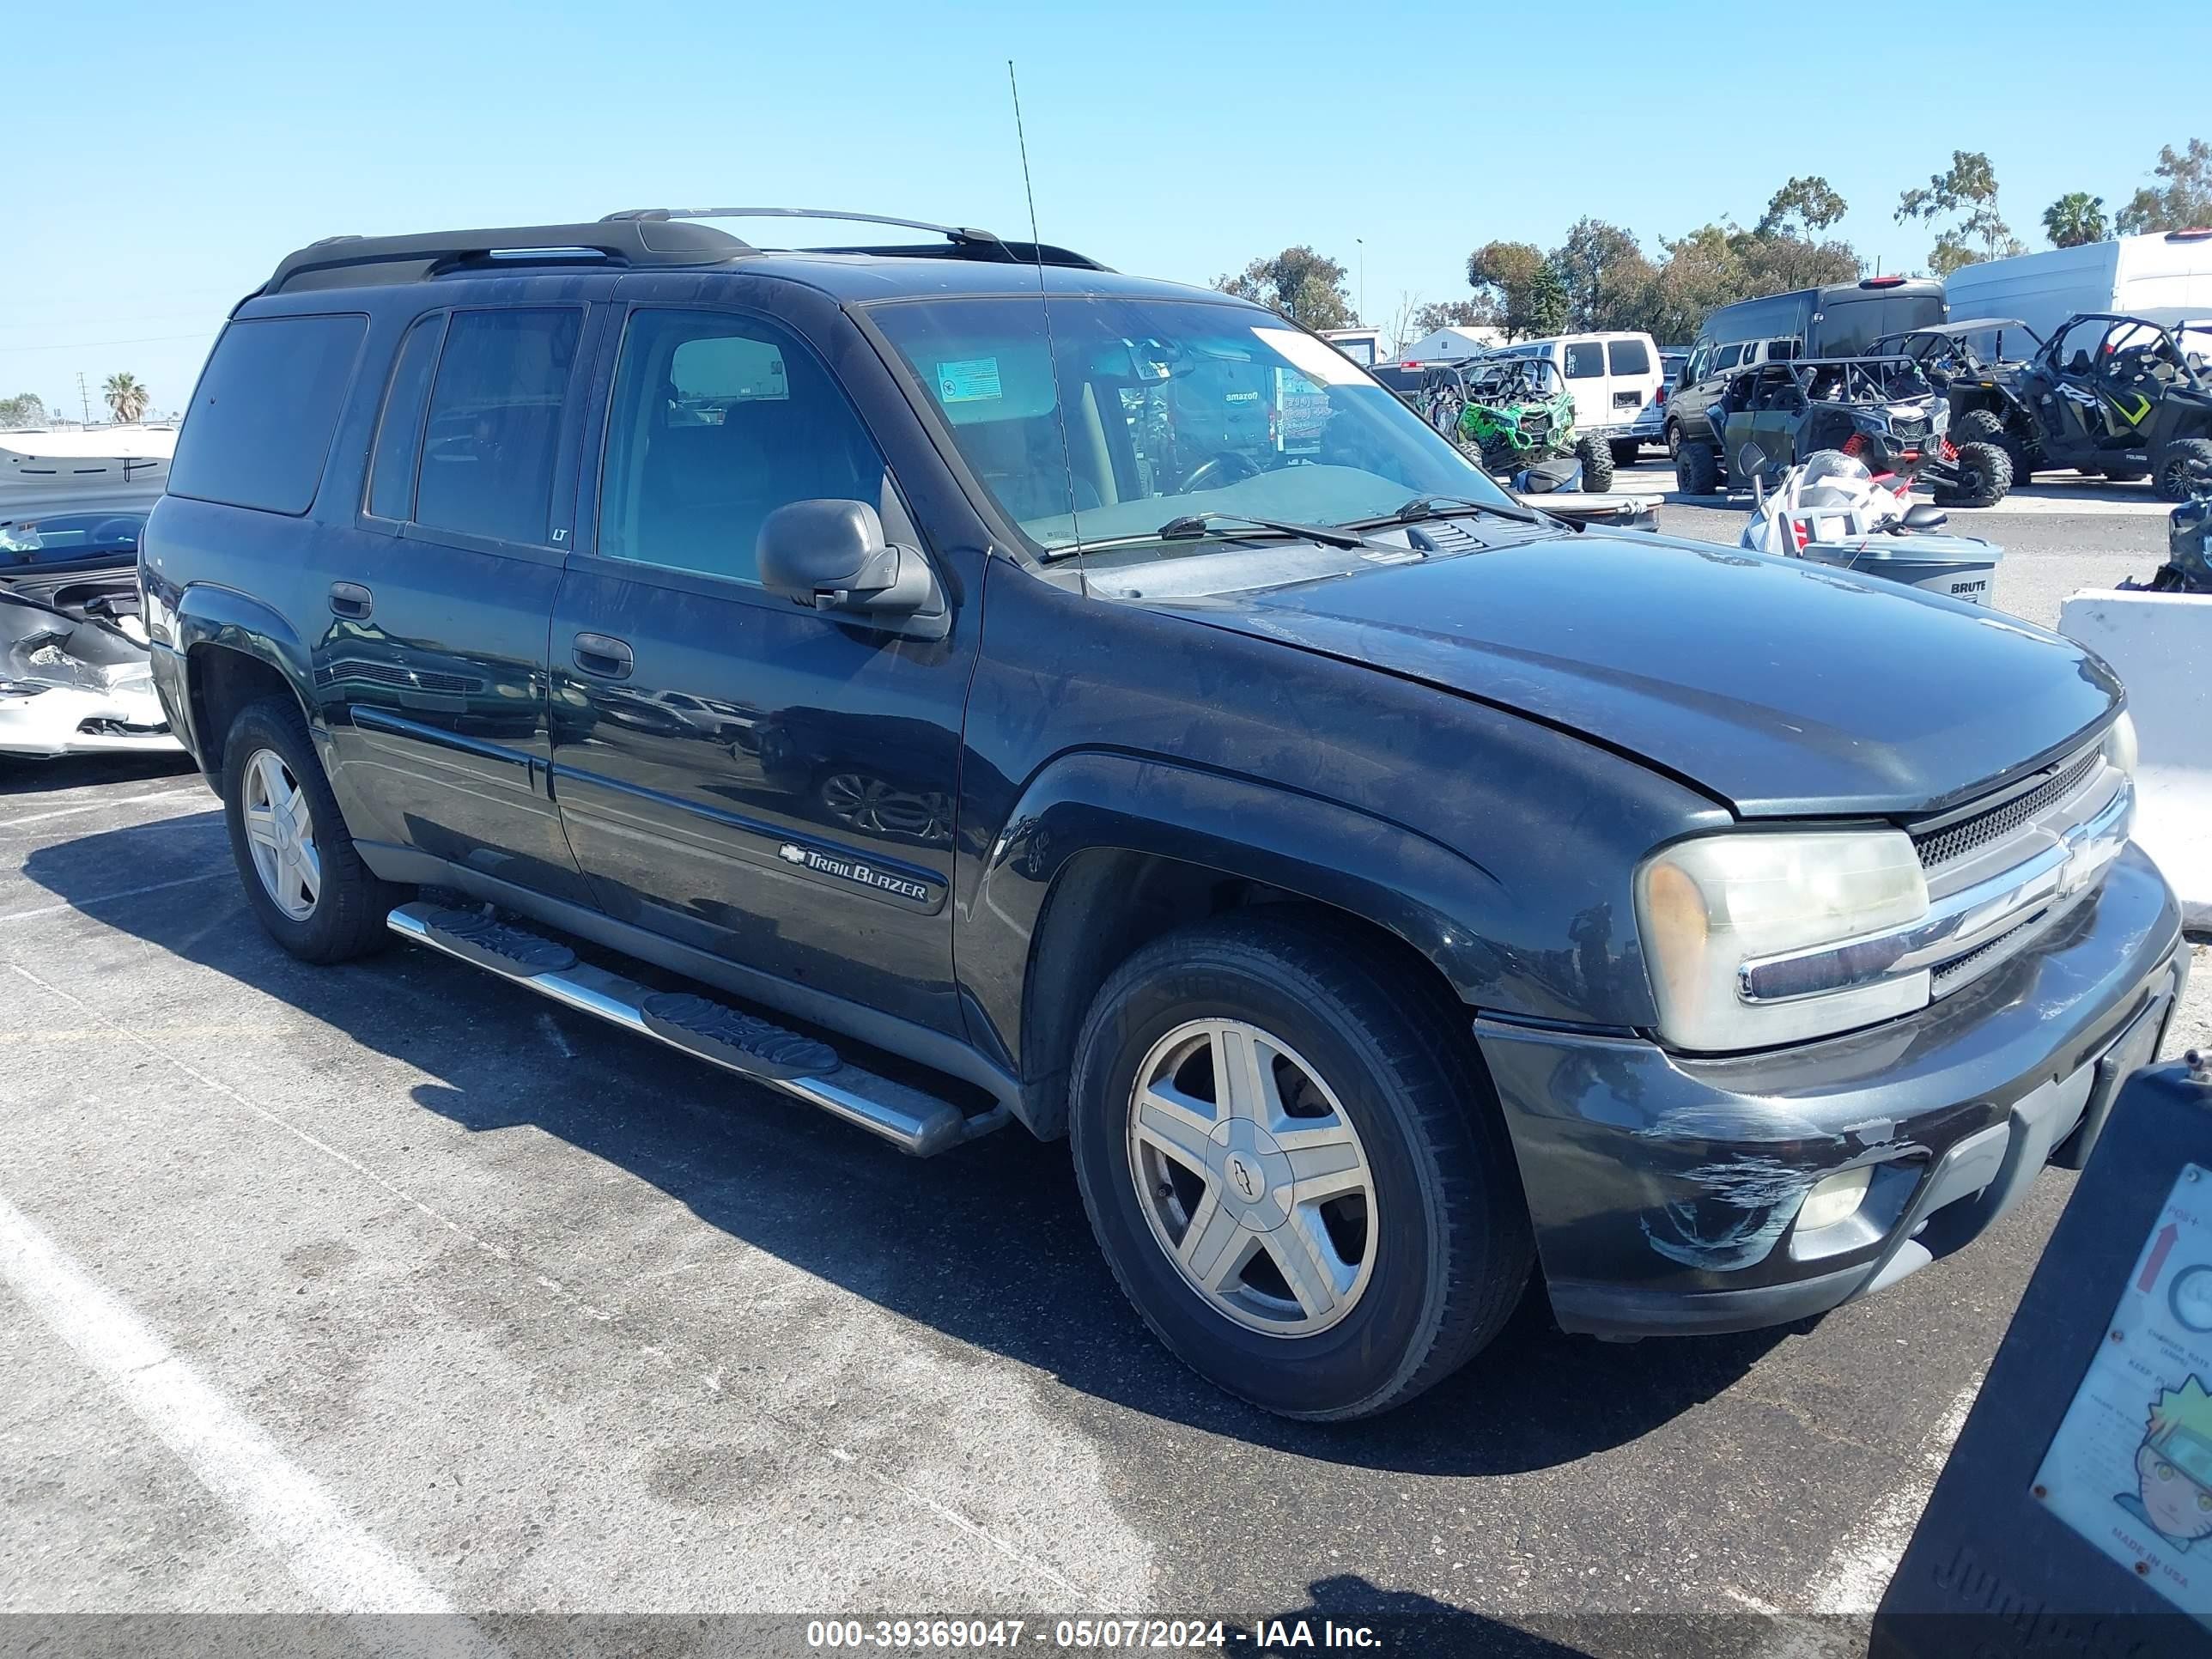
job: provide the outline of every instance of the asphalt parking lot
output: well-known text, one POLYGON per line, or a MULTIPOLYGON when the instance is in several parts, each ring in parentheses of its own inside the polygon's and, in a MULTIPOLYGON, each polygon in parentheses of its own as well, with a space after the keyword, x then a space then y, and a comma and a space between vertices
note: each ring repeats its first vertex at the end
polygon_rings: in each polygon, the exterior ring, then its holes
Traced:
MULTIPOLYGON (((1273 1617, 1394 1618, 1408 1652, 1844 1652, 1884 1582, 2071 1184, 2060 1172, 1972 1250, 1814 1324, 1759 1334, 1613 1346, 1558 1334, 1533 1298, 1495 1349, 1406 1411, 1348 1429, 1286 1425, 1214 1394, 1152 1344, 1096 1255, 1063 1150, 1007 1133, 930 1162, 423 951, 315 970, 280 954, 244 907, 214 799, 181 764, 76 763, 0 770, 0 1612, 138 1614, 137 1645, 239 1612, 459 1613, 495 1650, 575 1650, 577 1632, 520 1614, 1156 1614, 1226 1621, 1231 1639, 1273 1617)), ((2006 546, 1996 603, 2049 624, 2063 592, 2148 572, 2164 543, 2161 514, 2032 508, 1954 517, 2006 546)), ((2212 1041, 2212 967, 2203 952, 2168 1050, 2212 1041)), ((1671 504, 1662 529, 1732 541, 1741 511, 1671 504)), ((623 1651, 700 1651, 697 1629, 678 1622, 631 1632, 623 1651)), ((805 1650, 793 1629, 760 1629, 757 1651, 805 1650)), ((17 1647, 51 1626, 15 1620, 0 1642, 17 1647)))

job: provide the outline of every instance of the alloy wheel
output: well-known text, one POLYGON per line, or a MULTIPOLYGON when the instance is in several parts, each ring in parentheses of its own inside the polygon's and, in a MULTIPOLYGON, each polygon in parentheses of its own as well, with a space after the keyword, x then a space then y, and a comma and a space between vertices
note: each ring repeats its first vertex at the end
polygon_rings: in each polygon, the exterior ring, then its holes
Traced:
POLYGON ((263 748, 250 757, 243 770, 242 818, 255 869, 268 895, 285 916, 304 922, 313 913, 321 886, 321 866, 309 804, 292 770, 275 750, 263 748))
POLYGON ((1158 1039, 1138 1069, 1128 1109, 1129 1168, 1152 1234, 1188 1284, 1218 1311, 1249 1329, 1282 1337, 1309 1337, 1337 1324, 1356 1308, 1371 1277, 1376 1234, 1375 1181, 1364 1146, 1338 1097, 1314 1068, 1284 1042, 1245 1021, 1216 1019, 1186 1023, 1158 1039))

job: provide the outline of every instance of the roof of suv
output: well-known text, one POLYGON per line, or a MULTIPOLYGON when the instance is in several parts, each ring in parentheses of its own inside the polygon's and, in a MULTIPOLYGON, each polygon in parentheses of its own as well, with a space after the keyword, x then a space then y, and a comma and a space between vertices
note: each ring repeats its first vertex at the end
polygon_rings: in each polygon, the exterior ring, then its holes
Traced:
POLYGON ((288 255, 258 292, 260 295, 532 271, 729 270, 800 281, 847 301, 916 295, 987 295, 1033 292, 1181 298, 1211 290, 1120 275, 1073 251, 1050 245, 1006 240, 986 231, 823 209, 635 210, 587 223, 483 228, 372 238, 349 235, 327 238, 288 255), (820 220, 893 225, 944 237, 942 244, 767 249, 695 221, 707 216, 820 220))

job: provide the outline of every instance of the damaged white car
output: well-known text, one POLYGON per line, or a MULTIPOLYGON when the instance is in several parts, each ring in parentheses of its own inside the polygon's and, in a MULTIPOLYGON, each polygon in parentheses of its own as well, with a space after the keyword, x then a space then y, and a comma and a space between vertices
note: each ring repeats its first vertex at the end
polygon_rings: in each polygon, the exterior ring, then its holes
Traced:
POLYGON ((0 757, 47 758, 90 753, 178 750, 153 686, 145 629, 140 618, 136 562, 146 511, 74 505, 39 514, 0 504, 0 757))

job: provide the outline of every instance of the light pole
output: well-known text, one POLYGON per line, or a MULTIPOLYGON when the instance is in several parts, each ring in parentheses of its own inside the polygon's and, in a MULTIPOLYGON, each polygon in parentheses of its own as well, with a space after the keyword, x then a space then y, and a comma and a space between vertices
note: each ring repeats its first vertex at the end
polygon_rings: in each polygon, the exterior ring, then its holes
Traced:
POLYGON ((1355 242, 1358 248, 1360 293, 1359 312, 1361 324, 1365 324, 1364 267, 1364 246, 1363 238, 1355 237, 1355 242))

